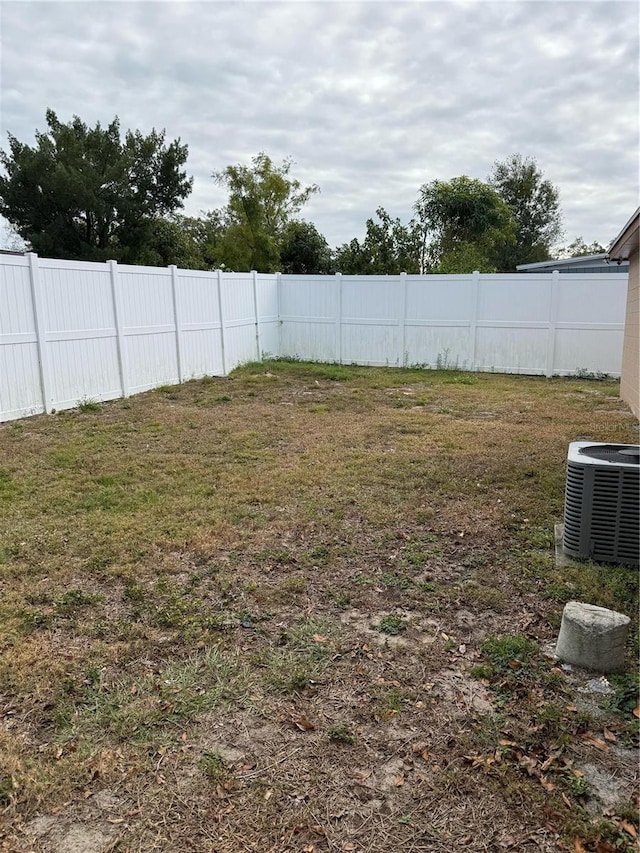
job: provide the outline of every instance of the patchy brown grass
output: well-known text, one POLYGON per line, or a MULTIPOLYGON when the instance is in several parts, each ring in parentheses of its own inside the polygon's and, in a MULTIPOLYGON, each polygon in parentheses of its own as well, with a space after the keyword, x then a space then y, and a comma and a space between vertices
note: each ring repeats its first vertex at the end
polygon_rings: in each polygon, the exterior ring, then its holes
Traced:
POLYGON ((616 383, 273 362, 245 367, 229 378, 195 381, 106 405, 0 425, 0 849, 15 851, 261 851, 569 851, 634 851, 637 804, 633 670, 637 652, 637 573, 609 566, 555 566, 552 527, 561 520, 567 443, 574 440, 637 442, 637 423, 619 400, 616 383), (616 680, 614 696, 582 692, 591 675, 559 669, 544 652, 555 639, 563 604, 572 597, 626 611, 635 621, 629 647, 629 675, 616 680))

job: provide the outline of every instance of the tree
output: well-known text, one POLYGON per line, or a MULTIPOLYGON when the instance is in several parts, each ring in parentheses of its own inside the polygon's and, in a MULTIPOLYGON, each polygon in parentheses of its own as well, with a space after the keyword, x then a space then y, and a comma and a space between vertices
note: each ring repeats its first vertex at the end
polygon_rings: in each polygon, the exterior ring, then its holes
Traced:
POLYGON ((291 221, 286 229, 280 254, 280 267, 282 272, 300 274, 329 274, 333 272, 333 262, 331 250, 324 236, 319 232, 314 224, 304 221, 291 221))
POLYGON ((366 221, 366 236, 361 244, 355 237, 349 244, 344 244, 336 249, 335 258, 336 267, 345 274, 387 274, 394 275, 402 272, 417 273, 421 272, 420 261, 420 253, 422 241, 419 225, 413 220, 405 227, 398 218, 392 219, 385 209, 381 207, 376 210, 377 222, 371 217, 366 221))
POLYGON ((421 226, 424 243, 423 252, 426 267, 433 273, 465 273, 474 271, 491 272, 496 270, 496 259, 501 247, 512 242, 514 238, 515 225, 509 208, 492 188, 480 181, 463 175, 446 182, 436 180, 422 186, 415 208, 421 226))
POLYGON ((554 259, 567 258, 574 258, 586 256, 594 254, 601 254, 606 253, 606 248, 595 240, 591 245, 587 245, 581 236, 577 236, 567 247, 558 248, 553 254, 554 259))
POLYGON ((315 184, 304 188, 299 181, 289 177, 292 161, 286 158, 280 166, 275 166, 269 156, 261 152, 251 160, 252 165, 231 165, 213 175, 215 181, 229 190, 229 200, 223 214, 225 227, 219 243, 220 255, 226 266, 235 270, 255 270, 263 272, 272 272, 277 270, 280 264, 280 252, 283 245, 288 224, 319 188, 315 184))
POLYGON ((150 221, 145 240, 136 253, 136 263, 151 266, 166 266, 174 264, 183 269, 207 269, 200 248, 189 232, 183 225, 182 218, 157 218, 150 221))
POLYGON ((147 136, 128 130, 123 141, 117 116, 105 129, 98 123, 91 129, 76 116, 67 124, 60 122, 53 110, 46 110, 47 133, 36 132, 36 146, 30 147, 9 134, 9 151, 0 151, 0 161, 7 174, 0 177, 0 211, 35 251, 52 257, 93 260, 110 258, 135 262, 150 236, 155 219, 169 215, 181 207, 193 184, 182 169, 189 150, 177 140, 165 146, 165 134, 154 130, 147 136))
POLYGON ((498 257, 498 271, 514 271, 518 264, 535 263, 550 259, 552 246, 562 237, 562 226, 558 190, 550 181, 545 179, 533 158, 524 158, 519 154, 514 154, 502 162, 496 161, 488 182, 510 209, 516 224, 515 242, 503 246, 498 257))
POLYGON ((225 228, 223 212, 219 210, 212 210, 204 213, 199 217, 176 216, 174 220, 182 233, 183 238, 190 247, 190 252, 193 257, 198 259, 199 269, 210 270, 222 267, 220 244, 225 228))

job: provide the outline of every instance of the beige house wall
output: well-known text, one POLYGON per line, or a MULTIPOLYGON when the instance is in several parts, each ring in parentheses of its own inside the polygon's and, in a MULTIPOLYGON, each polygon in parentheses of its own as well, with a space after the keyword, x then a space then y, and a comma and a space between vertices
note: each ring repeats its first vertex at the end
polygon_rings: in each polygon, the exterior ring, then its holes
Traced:
POLYGON ((626 310, 626 317, 623 348, 623 357, 621 375, 620 396, 629 405, 636 417, 640 417, 640 253, 637 247, 630 256, 629 279, 626 310))

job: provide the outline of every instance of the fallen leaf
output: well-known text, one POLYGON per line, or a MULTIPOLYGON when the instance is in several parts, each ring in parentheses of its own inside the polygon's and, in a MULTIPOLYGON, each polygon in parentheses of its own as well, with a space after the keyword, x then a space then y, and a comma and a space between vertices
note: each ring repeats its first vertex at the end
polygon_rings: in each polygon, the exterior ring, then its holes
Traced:
POLYGON ((638 836, 637 830, 633 824, 623 819, 620 824, 621 828, 626 832, 633 838, 636 839, 638 836))
POLYGON ((364 781, 369 778, 372 774, 372 769, 362 771, 356 771, 351 774, 351 777, 359 781, 364 781))
POLYGON ((599 749, 603 751, 608 751, 609 747, 605 741, 590 733, 585 733, 583 736, 583 740, 599 749))
POLYGON ((561 798, 571 810, 572 806, 571 802, 567 796, 563 791, 561 794, 561 798))
POLYGON ((612 844, 607 841, 599 840, 596 844, 596 853, 617 853, 616 848, 614 848, 612 844))
POLYGON ((632 712, 634 716, 639 717, 640 717, 640 705, 639 705, 635 707, 632 712))
POLYGON ((347 851, 352 851, 356 849, 355 845, 353 843, 349 842, 344 842, 342 845, 342 850, 347 851))
POLYGON ((604 740, 612 743, 617 743, 617 738, 615 734, 605 727, 603 730, 604 740))
POLYGON ((575 839, 574 837, 574 847, 573 849, 574 853, 586 853, 586 851, 580 839, 576 837, 575 839))
POLYGON ((320 643, 324 643, 328 641, 328 637, 318 634, 313 634, 312 638, 315 642, 320 643))
POLYGON ((544 776, 540 776, 540 782, 544 789, 548 791, 552 791, 555 790, 555 785, 547 780, 544 776))
POLYGON ((120 824, 124 822, 124 818, 107 818, 107 822, 111 824, 120 824))
POLYGON ((313 723, 303 714, 298 719, 294 721, 297 728, 303 731, 314 731, 315 727, 313 723))
POLYGON ((404 776, 400 774, 394 777, 394 785, 397 787, 403 786, 405 781, 405 780, 404 776))
POLYGON ((553 763, 555 761, 560 757, 560 753, 552 753, 542 764, 540 769, 544 773, 553 763))

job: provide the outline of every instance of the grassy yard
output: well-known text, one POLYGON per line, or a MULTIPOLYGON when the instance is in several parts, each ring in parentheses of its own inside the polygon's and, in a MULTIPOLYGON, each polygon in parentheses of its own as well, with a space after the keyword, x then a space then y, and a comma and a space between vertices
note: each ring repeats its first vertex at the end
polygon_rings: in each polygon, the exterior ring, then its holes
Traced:
POLYGON ((638 442, 637 425, 610 382, 270 362, 247 365, 229 377, 195 381, 119 401, 0 425, 0 850, 96 853, 142 851, 233 853, 389 853, 417 851, 553 851, 627 853, 637 849, 637 571, 588 564, 556 567, 552 530, 562 517, 566 452, 570 440, 638 442), (572 598, 611 607, 632 616, 628 673, 611 679, 607 694, 591 674, 557 667, 550 654, 564 603, 572 598))

